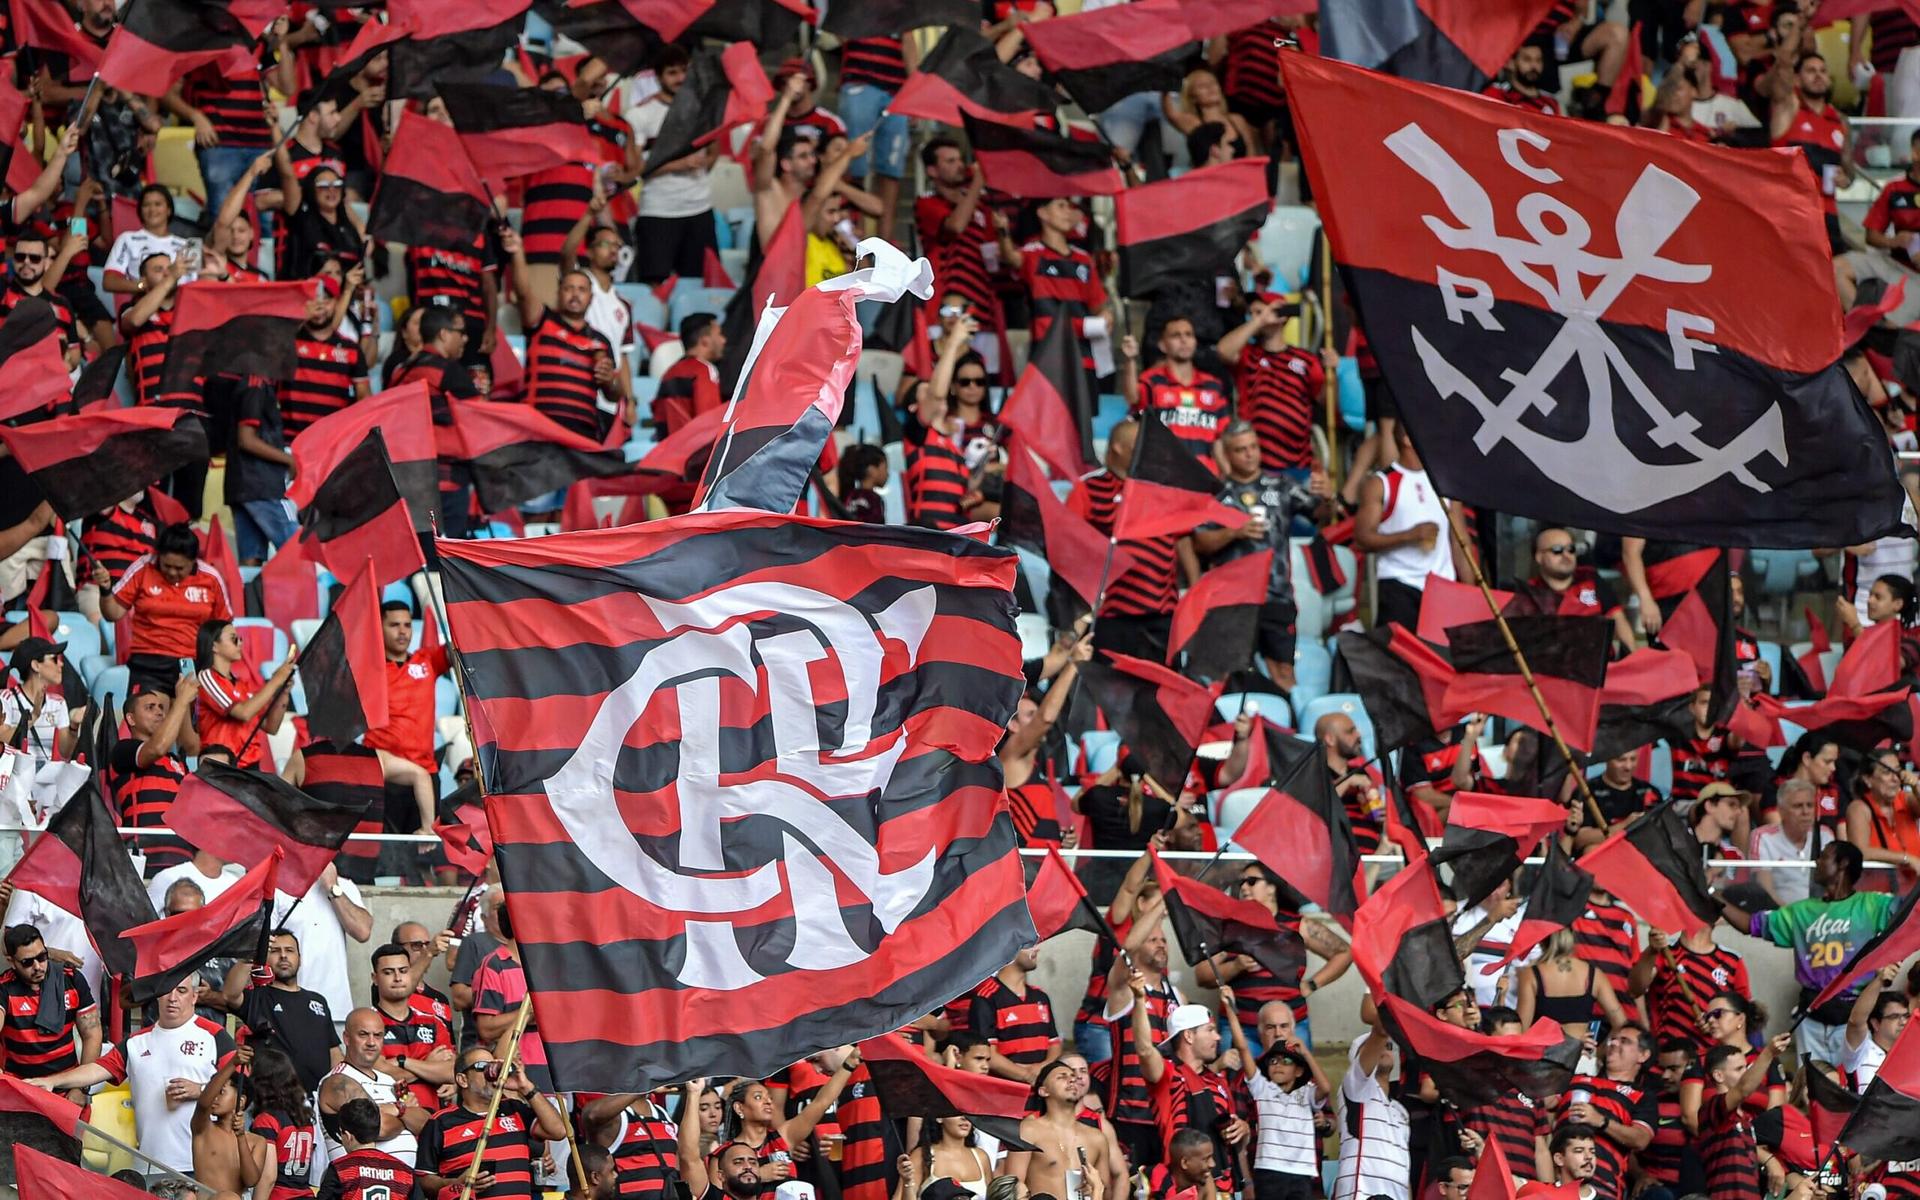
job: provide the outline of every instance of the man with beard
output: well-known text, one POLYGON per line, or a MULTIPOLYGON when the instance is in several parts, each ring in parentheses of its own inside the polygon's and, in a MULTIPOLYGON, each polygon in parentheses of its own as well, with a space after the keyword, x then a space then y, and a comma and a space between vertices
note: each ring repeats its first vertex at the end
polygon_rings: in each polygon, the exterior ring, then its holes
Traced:
POLYGON ((630 425, 634 415, 616 366, 615 349, 607 337, 585 320, 594 289, 591 277, 579 268, 561 271, 555 307, 550 309, 533 290, 527 259, 519 234, 509 228, 501 233, 502 246, 510 257, 514 286, 527 336, 527 401, 538 411, 571 432, 597 443, 605 437, 611 420, 601 408, 603 400, 616 404, 630 425))
POLYGON ((78 364, 81 350, 79 332, 71 309, 65 300, 47 288, 48 279, 58 281, 84 241, 72 235, 63 239, 58 254, 54 254, 48 238, 37 230, 29 229, 16 236, 11 249, 11 282, 0 295, 0 320, 27 319, 43 305, 52 313, 54 330, 59 334, 62 351, 69 369, 78 364))
POLYGON ((1010 1152, 1001 1170, 1021 1181, 1028 1195, 1050 1195, 1066 1200, 1098 1200, 1105 1195, 1108 1149, 1105 1134, 1078 1119, 1086 1086, 1077 1073, 1064 1059, 1056 1059, 1043 1066, 1035 1083, 1036 1094, 1044 1107, 1044 1113, 1022 1119, 1020 1138, 1038 1148, 1031 1152, 1010 1152))
POLYGON ((1618 1200, 1628 1194, 1628 1170, 1632 1157, 1647 1148, 1652 1142, 1658 1119, 1658 1100, 1640 1084, 1645 1071, 1654 1055, 1655 1045, 1650 1033, 1632 1024, 1612 1031, 1601 1050, 1602 1076, 1575 1075, 1558 1101, 1557 1117, 1563 1129, 1579 1125, 1592 1131, 1593 1168, 1587 1177, 1597 1194, 1609 1200, 1618 1200))
MULTIPOLYGON (((702 1155, 700 1145, 700 1121, 688 1119, 679 1123, 678 1163, 691 1200, 757 1200, 762 1195, 758 1153, 754 1147, 738 1139, 724 1141, 714 1148, 711 1159, 702 1155)), ((698 1111, 700 1094, 707 1087, 704 1078, 688 1082, 686 1103, 689 1111, 698 1111)))
POLYGON ((542 1142, 568 1138, 567 1122, 551 1100, 536 1089, 522 1066, 516 1063, 509 1074, 488 1049, 476 1046, 462 1054, 454 1079, 458 1092, 455 1103, 434 1114, 419 1132, 416 1164, 422 1187, 435 1196, 448 1189, 457 1190, 478 1156, 480 1167, 472 1182, 472 1194, 493 1200, 530 1199, 534 1193, 533 1164, 546 1153, 542 1142), (489 1114, 493 1117, 483 1150, 478 1135, 489 1114))
POLYGON ((1515 587, 1515 601, 1509 606, 1507 615, 1605 616, 1613 621, 1616 644, 1628 653, 1635 645, 1634 631, 1611 586, 1590 567, 1577 563, 1578 547, 1569 529, 1551 525, 1537 531, 1533 545, 1534 576, 1515 587))
POLYGON ((1774 98, 1769 119, 1772 146, 1801 147, 1819 183, 1831 252, 1837 254, 1850 249, 1841 237, 1836 198, 1837 190, 1852 182, 1852 132, 1843 115, 1829 102, 1831 81, 1826 59, 1814 52, 1796 58, 1782 51, 1774 60, 1774 98))
POLYGON ((596 193, 585 212, 569 233, 561 248, 561 268, 563 273, 579 270, 585 274, 591 287, 591 297, 585 316, 588 325, 603 334, 618 353, 616 374, 623 382, 633 375, 634 321, 631 309, 617 294, 614 288, 616 270, 624 244, 621 228, 614 224, 602 223, 607 205, 606 197, 596 193), (585 256, 581 258, 580 249, 584 242, 585 256))
POLYGON ((1014 262, 1018 253, 1005 222, 984 203, 985 180, 977 163, 971 163, 958 141, 941 135, 928 141, 919 152, 930 190, 915 200, 914 217, 919 239, 936 271, 935 294, 958 293, 966 311, 980 326, 971 343, 981 353, 991 375, 998 369, 998 332, 1001 327, 1001 310, 993 279, 1001 265, 1014 262))
POLYGON ((1163 1140, 1156 1125, 1149 1082, 1143 1071, 1142 1043, 1155 1044, 1167 1038, 1169 1014, 1185 1001, 1168 976, 1168 945, 1164 926, 1165 900, 1157 895, 1139 907, 1122 949, 1109 972, 1105 1018, 1113 1032, 1114 1056, 1106 1065, 1104 1108, 1130 1161, 1137 1171, 1162 1162, 1163 1140), (1136 1007, 1142 1007, 1150 1036, 1138 1038, 1133 1015, 1136 1007))
POLYGON ((1502 80, 1488 86, 1482 94, 1544 115, 1563 116, 1560 104, 1554 96, 1542 91, 1547 51, 1551 44, 1539 39, 1530 39, 1515 50, 1502 80))
POLYGON ((289 442, 315 422, 369 396, 368 366, 357 341, 339 334, 339 328, 364 280, 363 267, 357 264, 345 272, 345 282, 326 273, 317 277, 318 293, 307 300, 306 318, 295 337, 296 373, 277 384, 283 432, 289 442))
POLYGON ((226 973, 225 1006, 237 1014, 254 1039, 268 1042, 286 1050, 302 1086, 310 1090, 343 1061, 343 1051, 334 1031, 334 1018, 325 997, 300 985, 301 950, 295 936, 282 928, 268 938, 266 962, 258 969, 249 960, 240 960, 226 973))

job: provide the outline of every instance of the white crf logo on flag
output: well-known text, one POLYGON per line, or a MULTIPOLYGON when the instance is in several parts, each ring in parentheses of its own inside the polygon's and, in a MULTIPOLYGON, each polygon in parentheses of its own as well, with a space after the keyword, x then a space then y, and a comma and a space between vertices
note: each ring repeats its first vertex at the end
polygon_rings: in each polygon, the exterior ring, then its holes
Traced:
POLYGON ((553 811, 578 848, 618 885, 660 908, 687 915, 682 984, 723 991, 744 988, 764 978, 740 952, 733 921, 788 893, 796 933, 786 961, 798 969, 825 970, 852 965, 869 955, 846 930, 835 871, 869 899, 874 921, 889 934, 916 909, 932 885, 936 848, 906 867, 884 871, 875 845, 836 814, 826 799, 872 796, 885 788, 908 741, 904 728, 876 736, 872 729, 888 643, 903 645, 911 670, 934 617, 935 589, 927 585, 907 592, 871 619, 836 597, 787 583, 763 582, 728 587, 683 604, 642 596, 669 637, 648 652, 630 678, 607 694, 578 750, 545 784, 553 811), (614 772, 626 736, 658 691, 672 691, 679 713, 678 864, 662 863, 641 847, 613 804, 614 772), (752 686, 769 716, 776 757, 743 780, 723 776, 720 736, 722 675, 752 686), (745 871, 728 865, 726 831, 733 820, 750 815, 771 817, 786 827, 780 857, 745 871), (845 692, 839 746, 823 746, 813 679, 836 675, 845 692), (782 614, 786 627, 777 632, 754 629, 769 614, 782 614))
MULTIPOLYGON (((1728 474, 1757 493, 1771 490, 1749 467, 1763 454, 1787 464, 1783 417, 1777 403, 1742 431, 1704 431, 1695 416, 1666 409, 1600 323, 1630 285, 1641 278, 1679 287, 1706 283, 1714 266, 1662 257, 1661 249, 1693 213, 1701 196, 1682 179, 1653 165, 1645 166, 1610 221, 1617 255, 1592 250, 1593 226, 1576 207, 1547 189, 1564 182, 1553 164, 1551 139, 1530 129, 1506 128, 1496 134, 1505 165, 1543 188, 1522 196, 1511 219, 1526 236, 1501 233, 1487 190, 1417 123, 1408 123, 1384 139, 1387 148, 1437 190, 1453 221, 1428 213, 1422 224, 1444 247, 1465 253, 1460 273, 1441 266, 1436 273, 1448 321, 1492 334, 1505 332, 1495 312, 1495 288, 1488 280, 1465 273, 1488 253, 1564 323, 1532 365, 1500 373, 1508 392, 1496 399, 1447 359, 1417 327, 1410 331, 1422 368, 1442 399, 1463 398, 1481 418, 1474 445, 1483 455, 1510 441, 1548 477, 1576 495, 1623 514, 1684 496, 1728 474), (1576 441, 1550 437, 1522 422, 1532 410, 1550 415, 1562 401, 1547 389, 1574 365, 1587 390, 1587 428, 1576 441), (1623 442, 1616 427, 1615 378, 1655 446, 1682 451, 1691 461, 1648 463, 1623 442)), ((1695 336, 1715 333, 1711 318, 1668 306, 1664 326, 1674 370, 1693 371, 1698 355, 1717 353, 1716 346, 1695 336)))

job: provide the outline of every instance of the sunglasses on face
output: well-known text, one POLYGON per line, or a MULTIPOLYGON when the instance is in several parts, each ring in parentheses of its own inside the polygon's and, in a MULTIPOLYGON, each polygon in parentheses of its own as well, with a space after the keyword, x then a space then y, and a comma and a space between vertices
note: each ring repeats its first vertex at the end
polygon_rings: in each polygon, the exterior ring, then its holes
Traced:
POLYGON ((315 189, 321 191, 339 191, 344 189, 344 184, 340 182, 324 182, 313 185, 315 189))
POLYGON ((957 377, 955 381, 957 386, 985 386, 987 379, 983 376, 975 377, 957 377))
POLYGON ((1735 1010, 1721 1008, 1707 1009, 1703 1014, 1704 1018, 1710 1020, 1722 1018, 1733 1015, 1735 1010))
POLYGON ((45 253, 16 252, 12 256, 14 261, 22 263, 37 263, 45 261, 45 253))
POLYGON ((49 962, 49 953, 44 950, 37 955, 13 958, 16 967, 23 970, 37 965, 49 962))
POLYGON ((1544 552, 1551 554, 1571 554, 1575 552, 1575 547, 1570 544, 1560 544, 1558 545, 1550 545, 1542 548, 1544 552))

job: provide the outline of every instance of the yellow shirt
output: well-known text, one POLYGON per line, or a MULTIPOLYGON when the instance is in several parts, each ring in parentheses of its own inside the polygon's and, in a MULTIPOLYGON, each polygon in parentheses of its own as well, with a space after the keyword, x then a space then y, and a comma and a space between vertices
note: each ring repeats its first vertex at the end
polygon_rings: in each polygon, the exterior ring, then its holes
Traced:
POLYGON ((812 287, 830 278, 847 273, 853 267, 837 239, 809 233, 806 242, 804 270, 806 286, 812 287))

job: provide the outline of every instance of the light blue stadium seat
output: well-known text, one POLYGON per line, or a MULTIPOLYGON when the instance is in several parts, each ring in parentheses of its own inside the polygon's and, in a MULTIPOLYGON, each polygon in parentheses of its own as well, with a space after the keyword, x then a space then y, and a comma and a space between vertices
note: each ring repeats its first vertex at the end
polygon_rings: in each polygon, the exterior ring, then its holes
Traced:
POLYGON ((1216 702, 1216 711, 1222 721, 1236 721, 1245 703, 1250 702, 1257 706, 1257 715, 1276 725, 1291 728, 1292 710, 1287 700, 1278 694, 1254 691, 1225 693, 1216 702))
POLYGON ((1292 706, 1302 709, 1327 693, 1331 682, 1332 659, 1325 647, 1314 641, 1300 640, 1296 644, 1294 664, 1296 682, 1291 697, 1292 706))
POLYGON ((1311 736, 1311 731, 1321 716, 1336 712, 1344 713, 1353 720, 1361 736, 1364 755, 1371 760, 1376 752, 1375 731, 1370 717, 1366 711, 1360 696, 1352 693, 1329 693, 1302 707, 1299 713, 1297 729, 1305 736, 1311 736))
POLYGON ((1773 684, 1767 690, 1777 694, 1782 675, 1783 657, 1783 648, 1779 642, 1763 641, 1758 645, 1761 661, 1768 667, 1773 684))
MULTIPOLYGON (((1267 791, 1266 787, 1249 787, 1215 794, 1212 800, 1213 813, 1212 820, 1223 846, 1267 791)), ((1245 849, 1236 845, 1233 849, 1245 849)))
POLYGON ((1274 273, 1275 290, 1289 292, 1298 290, 1311 270, 1315 237, 1321 221, 1314 210, 1304 206, 1276 206, 1270 213, 1256 237, 1261 259, 1274 273))
POLYGON ((413 606, 417 601, 409 584, 404 580, 390 583, 385 586, 381 599, 383 603, 390 601, 401 601, 413 606))
POLYGON ((654 293, 651 287, 636 283, 615 283, 615 294, 628 305, 636 322, 657 328, 667 328, 667 306, 654 293))
POLYGON ((103 673, 114 665, 112 656, 105 654, 95 654, 77 658, 70 657, 69 660, 80 674, 89 692, 96 692, 96 683, 103 673))
POLYGON ((692 287, 686 286, 687 281, 682 281, 681 285, 676 286, 668 307, 669 329, 677 330, 682 319, 697 313, 710 313, 716 316, 723 314, 735 291, 731 288, 707 288, 694 281, 692 287))
POLYGON ((454 716, 458 710, 458 699, 457 688, 449 676, 442 675, 435 678, 436 717, 454 716))
POLYGON ((1044 558, 1023 548, 1013 546, 1038 612, 1043 614, 1046 609, 1046 599, 1050 591, 1052 577, 1051 568, 1044 558))
POLYGON ((123 665, 113 665, 98 674, 89 686, 89 693, 98 700, 110 696, 123 703, 127 693, 130 681, 129 667, 123 665))
POLYGON ((1104 393, 1097 396, 1092 426, 1092 439, 1097 442, 1103 442, 1108 439, 1113 428, 1125 418, 1127 411, 1126 399, 1116 394, 1104 393))
POLYGON ((713 213, 715 231, 715 246, 717 250, 731 249, 735 244, 736 236, 732 223, 725 218, 724 214, 717 211, 713 213))
POLYGON ((52 615, 55 622, 54 642, 66 644, 66 660, 77 668, 82 659, 103 653, 104 647, 100 629, 78 612, 57 612, 52 615))
MULTIPOLYGON (((272 630, 274 637, 271 659, 275 664, 286 659, 290 644, 288 632, 280 629, 266 618, 246 617, 239 617, 234 619, 234 625, 238 628, 258 628, 272 630)), ((263 678, 267 673, 265 668, 261 667, 263 678)))
POLYGON ((729 225, 733 228, 736 244, 747 245, 755 225, 755 209, 749 205, 727 208, 722 214, 729 225))
POLYGON ((874 377, 870 374, 858 374, 855 379, 853 392, 850 431, 855 440, 879 442, 882 432, 879 395, 874 377))
POLYGON ((1080 739, 1087 758, 1081 772, 1084 775, 1097 775, 1105 771, 1116 763, 1121 741, 1119 733, 1109 730, 1096 730, 1085 733, 1080 739))
POLYGON ((897 441, 882 447, 889 465, 890 481, 882 497, 885 519, 888 524, 906 525, 906 514, 904 502, 906 465, 903 445, 897 441))

